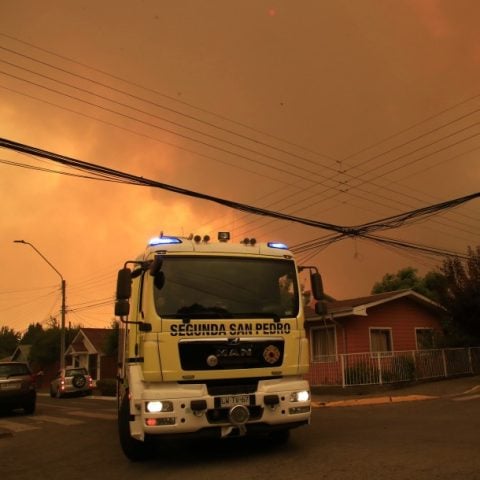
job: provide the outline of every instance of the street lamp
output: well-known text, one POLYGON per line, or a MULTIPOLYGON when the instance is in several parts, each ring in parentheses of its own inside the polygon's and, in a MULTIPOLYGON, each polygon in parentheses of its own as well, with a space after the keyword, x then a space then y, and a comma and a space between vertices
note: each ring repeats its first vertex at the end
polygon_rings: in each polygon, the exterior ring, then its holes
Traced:
POLYGON ((65 366, 65 323, 66 303, 65 305, 66 297, 66 283, 62 275, 42 253, 32 244, 23 240, 14 240, 14 243, 20 243, 28 245, 33 248, 38 255, 60 276, 61 280, 62 303, 61 310, 61 319, 60 342, 60 367, 62 370, 65 366))

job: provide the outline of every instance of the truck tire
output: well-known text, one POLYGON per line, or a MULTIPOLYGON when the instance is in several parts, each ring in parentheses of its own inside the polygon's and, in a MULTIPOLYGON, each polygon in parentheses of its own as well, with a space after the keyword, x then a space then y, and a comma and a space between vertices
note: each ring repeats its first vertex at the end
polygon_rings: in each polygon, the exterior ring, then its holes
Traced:
POLYGON ((132 461, 139 461, 146 460, 152 457, 154 452, 152 443, 146 436, 145 441, 139 441, 131 436, 129 423, 130 417, 130 410, 128 394, 125 394, 121 402, 118 414, 118 427, 120 443, 122 450, 128 459, 132 461))

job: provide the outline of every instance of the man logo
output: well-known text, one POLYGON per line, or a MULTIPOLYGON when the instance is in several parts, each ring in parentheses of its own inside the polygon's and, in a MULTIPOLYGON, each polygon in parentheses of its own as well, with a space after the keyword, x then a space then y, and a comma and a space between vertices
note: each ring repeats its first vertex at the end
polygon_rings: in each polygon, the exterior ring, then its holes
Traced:
POLYGON ((215 368, 218 364, 218 358, 214 355, 209 355, 206 360, 207 365, 213 368, 214 366, 215 368))

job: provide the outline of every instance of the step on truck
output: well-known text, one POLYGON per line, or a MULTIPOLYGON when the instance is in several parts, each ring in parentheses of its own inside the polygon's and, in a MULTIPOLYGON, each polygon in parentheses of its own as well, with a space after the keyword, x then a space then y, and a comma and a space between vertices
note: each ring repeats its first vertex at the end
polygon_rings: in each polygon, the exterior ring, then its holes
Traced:
MULTIPOLYGON (((305 332, 302 291, 299 281, 299 267, 285 245, 277 242, 257 243, 255 239, 246 239, 238 244, 230 243, 229 232, 219 232, 218 241, 212 242, 208 236, 175 237, 162 235, 150 241, 144 254, 135 260, 127 261, 118 273, 115 312, 120 319, 118 391, 118 428, 121 447, 126 456, 134 462, 152 455, 156 439, 196 437, 231 437, 247 435, 266 435, 273 441, 287 441, 290 429, 310 423, 311 405, 309 385, 305 377, 309 364, 309 348, 305 332)), ((303 267, 310 269, 311 292, 317 301, 323 297, 321 277, 314 267, 303 267)))

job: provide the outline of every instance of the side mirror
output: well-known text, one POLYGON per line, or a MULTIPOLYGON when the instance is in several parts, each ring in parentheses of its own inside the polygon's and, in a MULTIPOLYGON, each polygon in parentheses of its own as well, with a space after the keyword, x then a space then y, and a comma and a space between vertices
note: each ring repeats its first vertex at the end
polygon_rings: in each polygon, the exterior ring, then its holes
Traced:
POLYGON ((128 316, 129 315, 130 305, 128 300, 126 299, 118 299, 115 303, 115 316, 124 317, 128 316))
POLYGON ((311 273, 310 278, 312 290, 312 293, 315 300, 321 300, 324 298, 324 294, 322 278, 321 275, 317 272, 313 272, 315 273, 311 273))
POLYGON ((165 276, 164 272, 160 271, 158 271, 154 277, 154 284, 157 289, 160 290, 162 289, 165 283, 165 276))
POLYGON ((163 262, 163 257, 160 255, 155 255, 154 259, 150 265, 149 268, 149 272, 151 276, 155 276, 160 272, 163 262))
POLYGON ((315 303, 315 313, 318 315, 326 315, 328 312, 327 302, 323 301, 320 301, 315 303))
POLYGON ((127 300, 131 297, 132 287, 132 271, 128 268, 124 268, 119 270, 117 278, 117 284, 116 297, 117 301, 120 300, 127 300))

